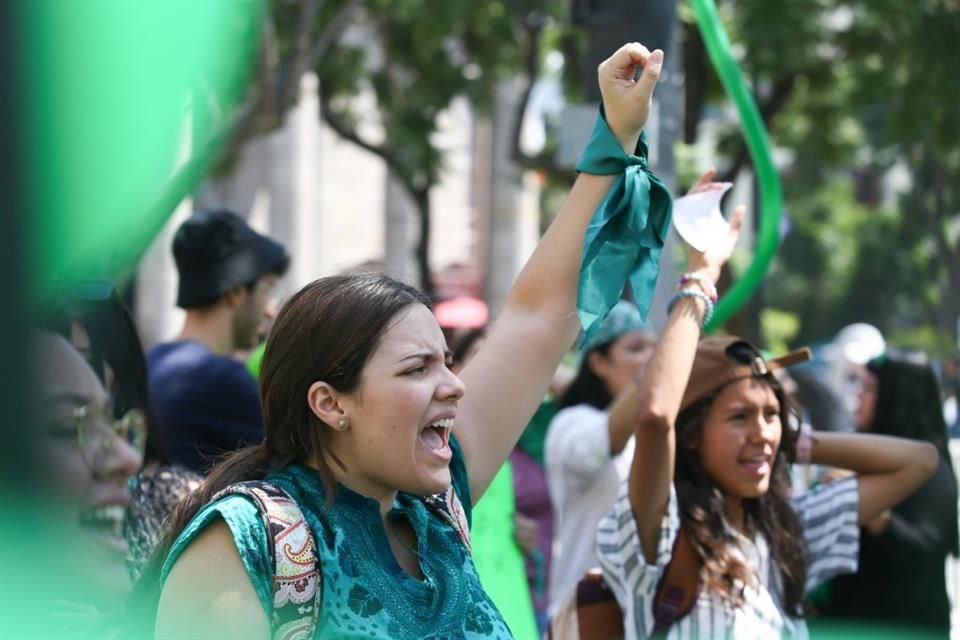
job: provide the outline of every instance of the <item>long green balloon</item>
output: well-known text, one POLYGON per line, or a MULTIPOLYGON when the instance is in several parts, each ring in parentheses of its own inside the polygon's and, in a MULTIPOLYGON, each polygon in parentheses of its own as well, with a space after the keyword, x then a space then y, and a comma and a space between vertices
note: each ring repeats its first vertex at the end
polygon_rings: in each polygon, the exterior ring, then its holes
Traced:
POLYGON ((692 0, 696 20, 711 60, 729 97, 733 100, 740 116, 747 146, 753 160, 760 191, 759 229, 753 259, 747 269, 718 302, 712 319, 706 330, 714 330, 720 327, 739 309, 746 303, 759 284, 767 270, 779 243, 779 227, 783 201, 780 180, 774 165, 767 132, 755 102, 733 57, 729 40, 720 20, 713 0, 692 0))
POLYGON ((181 199, 203 179, 237 120, 260 41, 262 18, 268 8, 268 0, 83 0, 31 0, 20 3, 23 41, 18 61, 24 82, 25 181, 31 207, 28 223, 32 279, 26 289, 42 299, 57 292, 56 280, 112 278, 133 267, 181 199))

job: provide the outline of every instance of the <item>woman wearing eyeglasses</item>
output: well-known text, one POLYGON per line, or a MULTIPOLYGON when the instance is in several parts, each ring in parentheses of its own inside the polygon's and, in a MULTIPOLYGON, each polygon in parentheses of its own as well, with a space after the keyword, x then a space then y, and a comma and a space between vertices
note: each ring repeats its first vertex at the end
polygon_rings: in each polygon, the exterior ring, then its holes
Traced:
POLYGON ((88 362, 103 384, 112 402, 112 414, 114 419, 140 422, 142 466, 129 482, 132 498, 126 512, 111 512, 102 514, 119 522, 128 547, 127 565, 131 581, 135 583, 139 579, 147 560, 159 541, 164 523, 178 502, 201 484, 202 476, 182 466, 172 466, 155 429, 149 429, 150 417, 146 358, 133 318, 111 282, 106 280, 85 280, 70 283, 65 287, 58 305, 47 317, 47 327, 68 339, 73 346, 88 362))
POLYGON ((39 463, 49 484, 50 504, 44 511, 57 545, 47 545, 63 558, 58 564, 59 573, 45 582, 44 596, 53 599, 52 616, 71 614, 89 623, 96 620, 94 613, 106 613, 120 604, 130 587, 125 565, 127 546, 121 533, 122 514, 131 499, 126 480, 141 467, 145 426, 141 414, 133 412, 118 420, 112 416, 112 403, 99 379, 85 360, 63 337, 44 331, 35 331, 31 341, 31 358, 35 407, 32 414, 40 432, 39 463))

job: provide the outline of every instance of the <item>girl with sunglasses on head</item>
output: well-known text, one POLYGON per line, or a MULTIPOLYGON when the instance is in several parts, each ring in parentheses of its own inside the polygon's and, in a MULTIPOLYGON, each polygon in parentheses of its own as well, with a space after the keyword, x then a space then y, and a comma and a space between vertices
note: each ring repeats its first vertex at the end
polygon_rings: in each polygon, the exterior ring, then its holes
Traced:
POLYGON ((709 320, 716 294, 714 285, 738 238, 743 212, 740 207, 731 218, 727 232, 703 253, 688 247, 689 268, 669 309, 668 318, 641 383, 634 424, 635 450, 630 473, 611 512, 600 523, 597 534, 598 551, 605 578, 623 610, 626 636, 771 638, 807 636, 802 603, 807 590, 831 576, 856 570, 859 528, 909 495, 933 472, 937 463, 937 450, 928 443, 880 435, 792 432, 790 404, 772 371, 779 363, 765 360, 753 344, 735 337, 701 339, 701 326, 709 320), (790 495, 788 467, 793 460, 848 468, 854 476, 800 495, 790 495))

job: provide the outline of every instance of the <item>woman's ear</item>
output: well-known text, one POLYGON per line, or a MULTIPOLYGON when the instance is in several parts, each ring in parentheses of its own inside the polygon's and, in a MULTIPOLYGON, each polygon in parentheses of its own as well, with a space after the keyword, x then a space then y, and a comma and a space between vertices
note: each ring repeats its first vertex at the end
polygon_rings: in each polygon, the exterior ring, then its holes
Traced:
POLYGON ((341 404, 339 393, 329 384, 318 380, 310 386, 307 393, 307 402, 312 412, 325 424, 332 427, 348 417, 341 404))

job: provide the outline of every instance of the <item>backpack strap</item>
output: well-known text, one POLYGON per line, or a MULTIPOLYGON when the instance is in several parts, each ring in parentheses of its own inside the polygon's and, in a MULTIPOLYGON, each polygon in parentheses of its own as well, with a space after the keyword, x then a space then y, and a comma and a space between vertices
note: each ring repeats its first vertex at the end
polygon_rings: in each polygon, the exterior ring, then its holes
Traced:
POLYGON ((273 640, 312 640, 315 635, 322 598, 322 571, 313 535, 298 505, 284 490, 266 481, 248 481, 230 485, 215 495, 214 500, 229 495, 242 495, 251 499, 258 508, 272 543, 268 545, 274 567, 273 584, 273 606, 271 625, 273 640))
POLYGON ((670 627, 689 613, 693 607, 702 588, 700 573, 702 561, 684 527, 681 526, 674 544, 672 556, 657 587, 653 608, 655 623, 651 638, 665 638, 670 627))

